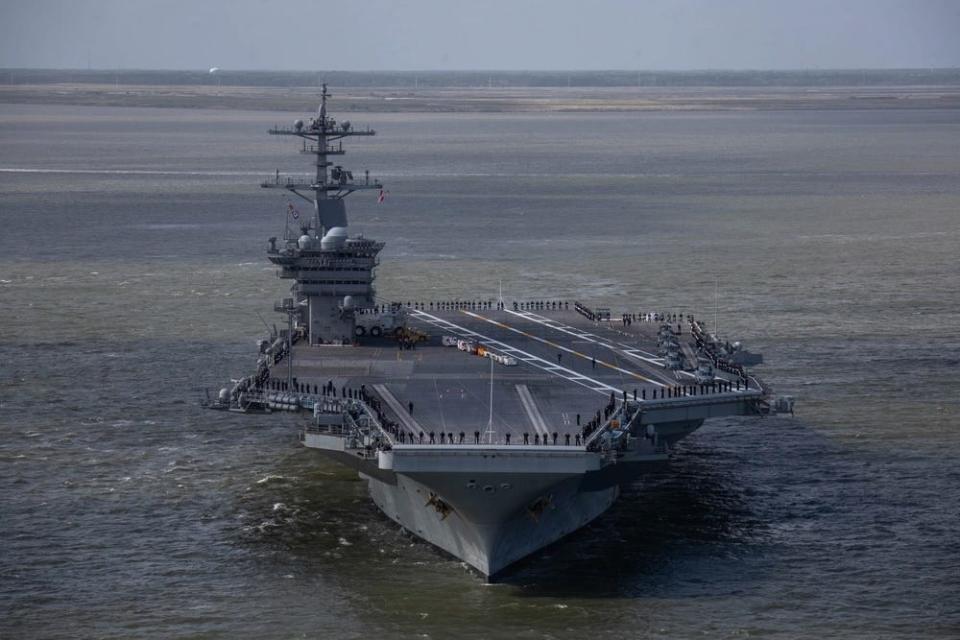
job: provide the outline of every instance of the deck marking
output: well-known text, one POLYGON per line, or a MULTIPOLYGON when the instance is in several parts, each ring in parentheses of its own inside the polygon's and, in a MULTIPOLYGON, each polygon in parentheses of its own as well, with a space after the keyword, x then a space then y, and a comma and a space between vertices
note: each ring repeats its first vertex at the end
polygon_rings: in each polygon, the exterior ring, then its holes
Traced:
POLYGON ((522 384, 515 385, 522 404, 535 430, 543 435, 548 435, 549 431, 543 418, 527 386, 522 384))
POLYGON ((558 367, 551 362, 510 345, 420 310, 410 310, 411 315, 431 325, 464 338, 471 338, 483 341, 485 346, 513 357, 519 361, 542 370, 579 385, 605 395, 612 391, 619 394, 621 390, 567 368, 558 367), (561 375, 550 369, 560 369, 566 375, 561 375))
POLYGON ((373 388, 377 393, 390 407, 394 413, 408 431, 416 436, 425 431, 423 427, 418 423, 394 395, 389 390, 385 384, 374 384, 373 388))
MULTIPOLYGON (((529 312, 520 312, 504 309, 508 313, 542 325, 557 331, 580 338, 584 341, 608 348, 615 353, 619 352, 658 367, 663 367, 663 359, 633 346, 620 343, 622 349, 598 336, 540 315, 529 312)), ((655 373, 650 371, 645 372, 650 375, 664 376, 659 371, 655 373)), ((667 385, 654 382, 662 387, 667 385)))
MULTIPOLYGON (((521 312, 504 309, 506 312, 540 324, 552 329, 578 337, 588 342, 600 345, 612 350, 617 350, 617 347, 606 339, 599 336, 546 317, 530 312, 521 312)), ((622 351, 634 357, 658 366, 663 366, 663 359, 653 354, 638 348, 634 345, 629 345, 621 342, 622 351)))
MULTIPOLYGON (((504 323, 491 319, 469 311, 461 310, 461 312, 467 315, 519 334, 552 347, 578 356, 590 362, 594 358, 578 351, 508 325, 504 323)), ((632 371, 621 368, 613 364, 597 359, 595 363, 643 381, 662 387, 668 386, 666 384, 632 371)), ((617 391, 623 390, 607 385, 611 389, 617 391)), ((557 365, 551 365, 560 369, 566 369, 557 365)))

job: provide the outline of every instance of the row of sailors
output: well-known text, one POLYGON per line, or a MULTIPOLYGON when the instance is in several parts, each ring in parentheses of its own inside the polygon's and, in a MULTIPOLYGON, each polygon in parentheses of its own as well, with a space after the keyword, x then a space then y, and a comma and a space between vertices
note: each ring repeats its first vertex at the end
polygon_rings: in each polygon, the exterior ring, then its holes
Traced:
MULTIPOLYGON (((375 399, 367 399, 367 395, 364 391, 364 398, 376 413, 383 427, 401 444, 425 444, 439 444, 444 445, 465 444, 467 433, 460 431, 458 437, 452 432, 443 433, 421 431, 417 434, 411 434, 392 421, 384 417, 379 405, 375 399)), ((573 446, 581 446, 587 439, 594 432, 616 412, 616 397, 612 392, 609 402, 589 421, 582 427, 580 432, 572 434, 568 433, 563 434, 563 442, 565 446, 571 446, 571 437, 573 446)), ((533 433, 533 445, 551 445, 557 445, 562 434, 555 432, 551 434, 533 433)), ((482 435, 480 431, 473 431, 473 444, 480 444, 482 435)), ((530 445, 530 434, 526 431, 522 435, 524 445, 530 445)), ((511 432, 505 433, 505 444, 511 445, 511 432)), ((577 424, 580 425, 580 415, 577 414, 577 424)), ((411 403, 409 408, 411 414, 413 408, 411 403)))
POLYGON ((495 308, 499 310, 503 308, 502 303, 490 300, 484 301, 457 301, 409 301, 402 303, 391 303, 390 308, 395 310, 401 307, 412 308, 416 310, 489 310, 495 308))
MULTIPOLYGON (((323 385, 300 383, 295 377, 291 385, 285 381, 271 378, 255 384, 257 390, 288 391, 337 398, 362 400, 375 409, 382 423, 383 415, 379 401, 368 393, 364 384, 359 390, 344 386, 337 390, 332 380, 323 385)), ((651 399, 659 399, 729 392, 749 387, 748 383, 742 384, 739 378, 735 383, 728 381, 717 381, 711 384, 681 385, 652 390, 651 399)), ((616 410, 615 394, 611 392, 610 400, 602 409, 598 410, 594 418, 584 426, 594 428, 611 416, 616 410)), ((643 387, 638 395, 637 389, 633 389, 633 400, 647 400, 647 390, 643 387)), ((408 407, 409 413, 413 414, 413 404, 411 401, 408 407)), ((576 420, 580 426, 581 416, 577 413, 576 420)), ((623 401, 627 400, 627 392, 623 390, 623 401)))
MULTIPOLYGON (((501 301, 458 301, 409 301, 402 303, 393 303, 389 305, 380 305, 373 307, 373 313, 384 313, 387 309, 396 310, 401 307, 412 308, 416 310, 489 310, 493 309, 504 310, 507 305, 501 301)), ((513 311, 546 310, 569 310, 570 306, 569 301, 540 301, 512 302, 513 311)))
MULTIPOLYGON (((652 399, 676 398, 680 397, 713 394, 730 392, 736 389, 737 391, 741 390, 741 381, 739 378, 735 383, 727 381, 716 381, 710 384, 688 385, 682 385, 653 390, 652 399)), ((749 388, 749 383, 744 380, 743 385, 744 390, 749 388)), ((641 397, 646 400, 646 390, 644 389, 641 397)))
POLYGON ((349 399, 361 399, 362 395, 360 390, 343 386, 338 389, 334 384, 332 380, 324 385, 301 383, 295 377, 291 384, 283 380, 270 378, 258 383, 256 387, 259 390, 294 392, 304 394, 309 394, 327 397, 349 399))
MULTIPOLYGON (((457 434, 450 432, 421 432, 414 434, 406 431, 388 420, 383 426, 394 438, 398 444, 422 444, 461 445, 466 444, 467 434, 462 431, 457 434)), ((522 437, 522 442, 525 446, 531 444, 538 446, 557 445, 561 443, 561 434, 557 432, 550 434, 533 433, 532 443, 529 432, 523 432, 522 437)), ((581 446, 585 440, 579 433, 571 434, 566 432, 562 437, 563 446, 581 446)), ((473 444, 481 444, 482 435, 480 431, 473 431, 473 444)), ((509 432, 504 435, 504 443, 510 446, 513 435, 509 432)))
POLYGON ((733 374, 744 380, 749 379, 743 366, 729 361, 725 358, 717 354, 714 345, 706 341, 701 334, 695 334, 694 336, 697 347, 709 357, 715 367, 728 373, 733 374))
POLYGON ((592 321, 596 321, 600 319, 600 315, 584 305, 576 301, 574 305, 574 310, 588 319, 592 321))
MULTIPOLYGON (((615 393, 611 392, 608 403, 591 418, 592 419, 582 426, 581 431, 583 435, 583 440, 586 441, 590 435, 599 429, 617 410, 615 393)), ((623 391, 623 399, 626 403, 627 396, 626 391, 623 391)), ((580 415, 577 413, 577 424, 580 425, 580 415)), ((634 390, 634 399, 636 399, 636 390, 634 390)))
POLYGON ((682 327, 681 323, 684 319, 682 314, 666 314, 644 313, 637 314, 635 313, 622 313, 621 318, 622 326, 629 326, 636 322, 659 322, 668 323, 677 322, 677 334, 682 333, 682 327))
MULTIPOLYGON (((380 314, 405 308, 411 308, 417 310, 439 311, 452 310, 503 310, 507 307, 503 301, 484 300, 465 301, 455 300, 453 301, 409 301, 375 305, 371 308, 357 310, 361 314, 380 314)), ((685 319, 692 320, 692 315, 656 313, 622 313, 622 319, 625 324, 639 321, 654 322, 680 322, 685 319)), ((570 310, 570 302, 559 300, 543 300, 537 301, 512 302, 513 311, 550 310, 570 310)), ((573 309, 593 320, 601 319, 601 314, 575 301, 573 309)))
MULTIPOLYGON (((506 309, 506 303, 499 301, 457 301, 410 301, 380 305, 376 305, 368 310, 361 310, 360 313, 385 313, 389 311, 395 311, 403 307, 418 310, 488 310, 493 309, 502 310, 506 309)), ((553 301, 539 301, 513 302, 512 306, 514 311, 529 310, 570 310, 570 301, 553 301)))
POLYGON ((692 322, 691 318, 691 329, 697 345, 711 360, 716 368, 728 373, 736 375, 745 381, 748 381, 748 377, 743 366, 729 361, 725 358, 717 354, 713 343, 707 341, 699 322, 692 322))
POLYGON ((569 310, 569 301, 531 301, 529 302, 513 302, 513 307, 514 311, 545 310, 569 310))

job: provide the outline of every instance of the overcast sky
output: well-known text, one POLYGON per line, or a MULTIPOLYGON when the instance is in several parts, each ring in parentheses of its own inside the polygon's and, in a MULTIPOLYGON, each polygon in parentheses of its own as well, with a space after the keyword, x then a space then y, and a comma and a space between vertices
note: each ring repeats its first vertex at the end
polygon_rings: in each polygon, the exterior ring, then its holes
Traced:
POLYGON ((644 69, 648 70, 960 67, 960 0, 526 0, 421 0, 412 2, 375 0, 0 0, 0 67, 192 69, 339 70, 532 70, 644 69))

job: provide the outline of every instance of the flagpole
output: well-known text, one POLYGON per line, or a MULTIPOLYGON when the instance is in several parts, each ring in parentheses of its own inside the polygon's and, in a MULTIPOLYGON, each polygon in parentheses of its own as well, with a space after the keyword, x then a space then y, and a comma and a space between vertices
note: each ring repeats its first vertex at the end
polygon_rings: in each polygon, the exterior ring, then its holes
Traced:
POLYGON ((490 362, 490 376, 489 399, 489 413, 487 429, 487 434, 488 444, 493 444, 494 435, 493 424, 493 399, 494 389, 493 385, 494 367, 494 362, 492 358, 489 358, 490 362))

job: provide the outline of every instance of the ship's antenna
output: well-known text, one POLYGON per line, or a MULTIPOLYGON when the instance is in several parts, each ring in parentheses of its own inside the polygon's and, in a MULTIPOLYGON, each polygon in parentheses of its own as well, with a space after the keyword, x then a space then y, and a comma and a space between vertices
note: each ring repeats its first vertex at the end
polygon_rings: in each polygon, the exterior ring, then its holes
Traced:
POLYGON ((261 321, 264 325, 268 332, 270 331, 270 327, 266 322, 262 315, 258 312, 255 312, 257 316, 261 321))
POLYGON ((498 301, 501 307, 505 308, 503 297, 502 280, 501 278, 499 281, 499 299, 498 301))
POLYGON ((355 127, 348 121, 338 122, 327 116, 327 102, 331 96, 326 83, 321 83, 320 105, 315 116, 307 121, 296 120, 292 127, 275 127, 269 130, 270 135, 286 135, 299 137, 303 140, 300 152, 315 157, 313 161, 314 174, 309 177, 287 177, 282 180, 278 169, 272 179, 261 183, 261 187, 283 189, 310 203, 313 207, 313 236, 318 237, 331 226, 347 226, 345 210, 337 201, 358 190, 383 190, 383 185, 365 173, 363 180, 354 180, 353 172, 330 160, 330 156, 345 155, 341 140, 355 136, 371 136, 376 134, 372 129, 355 127))
POLYGON ((714 335, 717 336, 718 334, 718 316, 719 294, 719 277, 716 278, 715 293, 715 322, 714 335))

